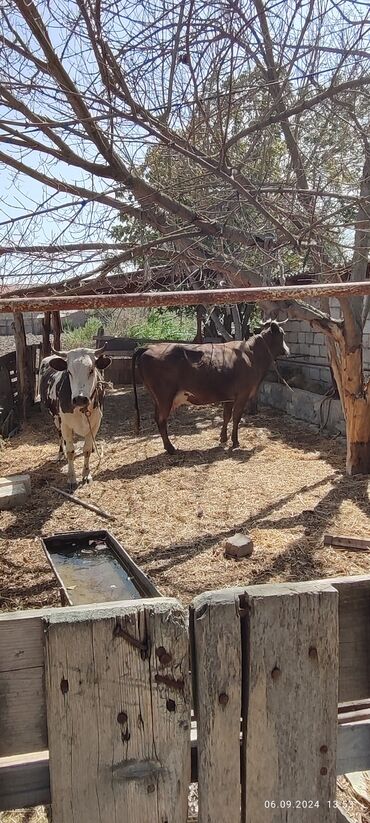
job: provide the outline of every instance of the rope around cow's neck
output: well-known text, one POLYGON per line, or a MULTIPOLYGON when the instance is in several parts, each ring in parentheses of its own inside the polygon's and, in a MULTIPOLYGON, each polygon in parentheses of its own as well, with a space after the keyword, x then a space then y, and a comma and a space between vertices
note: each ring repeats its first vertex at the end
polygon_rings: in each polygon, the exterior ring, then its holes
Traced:
MULTIPOLYGON (((98 447, 96 439, 92 430, 90 419, 90 413, 87 408, 83 413, 85 415, 89 428, 93 444, 94 450, 96 452, 98 459, 97 465, 95 471, 99 469, 101 461, 103 454, 103 449, 98 447)), ((90 400, 92 400, 94 395, 97 390, 99 385, 104 388, 113 387, 113 384, 110 382, 99 380, 96 386, 93 394, 90 400)))
POLYGON ((95 472, 99 469, 102 457, 102 449, 98 449, 98 446, 94 435, 92 429, 90 421, 90 414, 88 410, 87 410, 82 413, 85 415, 89 428, 92 439, 95 453, 96 452, 98 459, 98 461, 95 472))
POLYGON ((261 338, 269 354, 271 359, 272 365, 275 371, 279 378, 283 383, 290 391, 292 393, 294 393, 292 388, 287 382, 281 374, 276 364, 275 359, 267 343, 261 334, 261 338))

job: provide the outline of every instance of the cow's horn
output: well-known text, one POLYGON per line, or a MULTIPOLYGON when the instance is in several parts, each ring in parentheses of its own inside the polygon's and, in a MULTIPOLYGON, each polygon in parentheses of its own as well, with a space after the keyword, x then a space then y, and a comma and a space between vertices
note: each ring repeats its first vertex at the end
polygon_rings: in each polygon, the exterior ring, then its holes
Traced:
POLYGON ((102 347, 101 346, 98 350, 97 348, 94 353, 95 357, 99 357, 105 350, 107 346, 107 342, 105 342, 102 347))
POLYGON ((55 353, 55 355, 65 359, 67 358, 67 352, 65 351, 60 351, 56 350, 52 347, 51 346, 51 350, 54 355, 55 353))

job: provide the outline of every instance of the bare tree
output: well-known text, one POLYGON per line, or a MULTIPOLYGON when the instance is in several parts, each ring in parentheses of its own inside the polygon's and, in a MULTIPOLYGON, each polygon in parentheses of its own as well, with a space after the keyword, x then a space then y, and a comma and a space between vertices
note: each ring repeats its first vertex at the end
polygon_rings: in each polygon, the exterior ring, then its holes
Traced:
MULTIPOLYGON (((268 3, 261 0, 185 0, 118 3, 111 0, 60 0, 35 3, 30 0, 5 0, 1 11, 0 164, 13 174, 11 191, 4 195, 1 250, 4 262, 2 277, 23 286, 69 277, 73 284, 88 271, 102 277, 135 261, 149 260, 177 271, 179 284, 193 272, 206 269, 234 286, 282 281, 290 271, 309 271, 313 277, 334 281, 346 270, 354 281, 367 277, 370 236, 369 86, 370 82, 369 13, 361 3, 342 4, 324 0, 268 3), (127 231, 117 244, 112 234, 119 215, 127 231)), ((311 306, 295 303, 285 307, 288 314, 304 318, 327 336, 329 355, 347 422, 347 472, 370 472, 370 392, 362 370, 362 338, 368 303, 358 298, 340 300, 342 319, 331 318, 328 305, 311 306)))

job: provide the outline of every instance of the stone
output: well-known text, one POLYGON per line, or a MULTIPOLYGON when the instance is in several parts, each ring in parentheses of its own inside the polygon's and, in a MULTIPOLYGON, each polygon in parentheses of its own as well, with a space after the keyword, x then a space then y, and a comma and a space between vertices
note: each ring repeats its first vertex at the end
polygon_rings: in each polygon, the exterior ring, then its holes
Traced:
POLYGON ((7 477, 0 477, 0 510, 8 510, 22 506, 30 495, 31 493, 31 481, 29 475, 14 475, 7 477))
POLYGON ((236 533, 225 541, 225 549, 224 556, 237 560, 251 555, 253 551, 253 541, 249 536, 241 533, 236 533))

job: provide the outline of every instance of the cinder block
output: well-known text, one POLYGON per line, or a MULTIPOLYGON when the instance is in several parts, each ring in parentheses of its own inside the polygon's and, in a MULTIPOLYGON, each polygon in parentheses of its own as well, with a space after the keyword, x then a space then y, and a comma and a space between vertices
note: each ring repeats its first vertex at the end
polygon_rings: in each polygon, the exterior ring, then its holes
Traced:
POLYGON ((305 332, 301 331, 299 331, 298 334, 298 342, 301 343, 305 343, 305 332))
POLYGON ((313 344, 310 346, 309 353, 312 358, 316 358, 320 356, 320 347, 317 345, 313 344))
POLYGON ((306 343, 311 344, 313 343, 314 339, 314 334, 311 330, 311 332, 306 332, 306 343))
POLYGON ((319 381, 320 377, 320 369, 317 367, 311 367, 310 366, 309 373, 311 380, 319 381))
POLYGON ((6 480, 9 482, 2 482, 0 486, 0 510, 10 510, 24 505, 31 492, 30 478, 26 475, 24 482, 19 482, 17 477, 15 481, 10 478, 1 478, 2 481, 6 480))
POLYGON ((30 475, 26 474, 20 474, 18 475, 0 476, 0 488, 7 486, 10 484, 14 485, 19 484, 23 484, 30 495, 31 491, 31 482, 30 475))
POLYGON ((241 533, 237 533, 225 541, 225 551, 224 553, 225 557, 236 559, 240 559, 244 557, 249 557, 253 551, 253 541, 249 536, 241 533))

